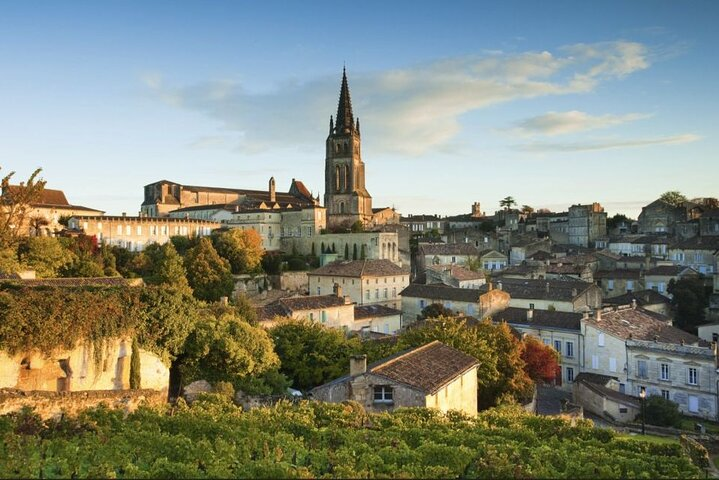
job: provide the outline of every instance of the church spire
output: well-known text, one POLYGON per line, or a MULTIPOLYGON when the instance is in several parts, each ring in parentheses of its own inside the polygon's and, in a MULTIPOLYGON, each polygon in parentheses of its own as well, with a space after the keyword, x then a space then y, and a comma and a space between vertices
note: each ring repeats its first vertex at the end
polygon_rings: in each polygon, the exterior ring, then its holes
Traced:
POLYGON ((338 134, 344 133, 348 133, 354 130, 354 121, 351 102, 346 73, 346 70, 343 66, 343 74, 340 94, 336 119, 336 130, 338 134))

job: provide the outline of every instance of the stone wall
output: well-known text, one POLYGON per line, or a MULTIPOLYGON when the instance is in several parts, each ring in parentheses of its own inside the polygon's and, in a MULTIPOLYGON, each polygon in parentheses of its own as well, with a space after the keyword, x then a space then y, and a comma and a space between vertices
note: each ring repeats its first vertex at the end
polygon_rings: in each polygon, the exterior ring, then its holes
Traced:
POLYGON ((30 392, 13 389, 1 388, 0 393, 0 415, 4 415, 21 409, 27 406, 32 407, 43 419, 56 418, 63 414, 73 416, 85 409, 97 406, 104 403, 110 408, 121 409, 128 413, 134 411, 139 406, 144 403, 151 405, 160 405, 167 402, 167 390, 162 391, 146 389, 142 390, 110 391, 56 392, 46 392, 36 391, 30 392))
POLYGON ((278 288, 282 290, 306 292, 308 288, 308 281, 307 272, 283 272, 281 275, 272 277, 272 283, 274 288, 278 288))

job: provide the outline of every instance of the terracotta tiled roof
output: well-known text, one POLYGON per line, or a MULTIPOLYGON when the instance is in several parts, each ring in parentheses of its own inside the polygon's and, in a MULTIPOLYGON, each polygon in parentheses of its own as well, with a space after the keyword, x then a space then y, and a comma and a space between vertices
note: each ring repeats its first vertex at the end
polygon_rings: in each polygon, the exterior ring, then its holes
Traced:
POLYGON ((427 268, 440 273, 447 272, 454 278, 460 281, 476 280, 485 279, 486 277, 483 272, 476 272, 458 265, 432 265, 427 268))
POLYGON ((346 302, 344 297, 339 297, 336 295, 316 295, 314 296, 301 296, 282 298, 257 309, 258 316, 260 320, 269 320, 277 316, 286 317, 291 316, 294 312, 298 312, 350 305, 346 302))
POLYGON ((585 266, 578 264, 551 264, 546 267, 546 273, 557 274, 572 274, 576 275, 580 274, 585 270, 585 266))
POLYGON ((550 328, 557 328, 578 331, 580 330, 581 313, 566 312, 532 309, 531 318, 528 318, 529 309, 510 307, 492 316, 494 320, 504 321, 510 324, 521 325, 525 325, 529 327, 550 328))
POLYGON ((420 245, 419 249, 422 255, 474 255, 478 255, 478 249, 474 246, 468 243, 457 243, 453 244, 426 244, 420 245))
POLYGON ((375 364, 368 370, 373 374, 382 376, 390 380, 416 388, 428 394, 433 394, 456 378, 479 364, 475 358, 438 341, 434 341, 425 345, 381 361, 375 364))
POLYGON ((337 261, 325 265, 313 271, 309 272, 309 275, 352 277, 358 278, 365 276, 396 276, 409 274, 409 269, 400 267, 387 259, 365 259, 367 260, 337 261))
POLYGON ((551 253, 541 250, 539 250, 533 254, 528 257, 529 259, 541 261, 548 260, 554 258, 554 257, 551 253))
POLYGON ((495 282, 496 287, 500 288, 505 291, 513 298, 526 299, 538 299, 558 301, 571 301, 591 288, 599 288, 590 283, 577 280, 550 280, 518 279, 502 277, 495 282))
POLYGON ((128 279, 121 277, 89 277, 85 278, 56 278, 34 279, 12 279, 7 281, 29 287, 71 287, 94 286, 99 286, 116 287, 121 286, 125 287, 136 286, 140 286, 144 285, 143 279, 128 279))
POLYGON ((618 296, 604 299, 604 303, 612 305, 626 305, 631 304, 632 300, 636 300, 638 306, 662 304, 670 304, 671 300, 667 297, 652 289, 644 289, 646 290, 635 291, 618 296))
POLYGON ((459 302, 477 303, 483 293, 486 293, 487 289, 476 289, 458 288, 437 284, 433 284, 425 285, 413 283, 404 289, 400 294, 402 297, 423 298, 438 300, 461 301, 459 302))
POLYGON ((403 312, 399 310, 382 305, 359 305, 354 307, 354 316, 355 320, 359 320, 367 318, 391 316, 399 315, 403 312))
POLYGON ((645 271, 645 276, 676 276, 680 274, 684 270, 688 267, 673 265, 661 265, 645 271))
POLYGON ((585 319, 587 323, 616 337, 623 339, 650 341, 657 341, 662 343, 696 345, 706 345, 699 338, 675 327, 669 325, 670 319, 662 315, 639 308, 634 309, 628 306, 610 310, 604 309, 598 319, 596 314, 585 319))

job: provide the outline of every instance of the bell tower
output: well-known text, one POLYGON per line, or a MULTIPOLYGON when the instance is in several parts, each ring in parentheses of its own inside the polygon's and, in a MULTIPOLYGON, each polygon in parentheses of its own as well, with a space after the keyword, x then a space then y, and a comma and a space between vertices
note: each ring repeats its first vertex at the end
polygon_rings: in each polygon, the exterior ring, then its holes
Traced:
POLYGON ((345 68, 343 73, 336 118, 330 117, 329 134, 326 141, 325 182, 325 206, 327 210, 327 222, 329 227, 349 227, 358 220, 365 224, 370 223, 372 216, 372 199, 365 187, 365 167, 361 157, 361 143, 359 118, 355 121, 353 114, 349 89, 345 68))

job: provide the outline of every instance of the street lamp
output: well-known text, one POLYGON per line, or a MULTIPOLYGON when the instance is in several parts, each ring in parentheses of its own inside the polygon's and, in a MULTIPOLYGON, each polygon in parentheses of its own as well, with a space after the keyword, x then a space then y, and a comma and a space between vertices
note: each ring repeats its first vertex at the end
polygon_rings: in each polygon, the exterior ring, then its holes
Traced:
POLYGON ((642 435, 645 435, 645 405, 646 391, 645 387, 640 387, 640 391, 639 394, 641 401, 641 405, 642 425, 642 435))

